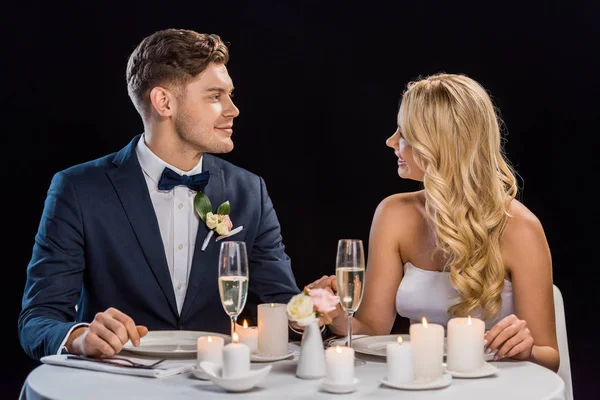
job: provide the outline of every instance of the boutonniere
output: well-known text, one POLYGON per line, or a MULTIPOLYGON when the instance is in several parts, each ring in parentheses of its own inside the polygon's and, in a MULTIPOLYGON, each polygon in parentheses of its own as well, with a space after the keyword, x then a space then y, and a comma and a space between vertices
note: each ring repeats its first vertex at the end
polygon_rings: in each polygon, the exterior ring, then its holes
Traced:
POLYGON ((211 238, 215 232, 219 235, 216 239, 217 242, 222 239, 233 235, 239 232, 243 229, 243 225, 232 230, 233 224, 229 216, 230 212, 230 205, 229 201, 225 201, 217 208, 216 213, 212 213, 212 205, 207 195, 200 191, 198 191, 194 199, 194 207, 200 218, 206 225, 209 231, 202 245, 201 250, 205 250, 211 238))

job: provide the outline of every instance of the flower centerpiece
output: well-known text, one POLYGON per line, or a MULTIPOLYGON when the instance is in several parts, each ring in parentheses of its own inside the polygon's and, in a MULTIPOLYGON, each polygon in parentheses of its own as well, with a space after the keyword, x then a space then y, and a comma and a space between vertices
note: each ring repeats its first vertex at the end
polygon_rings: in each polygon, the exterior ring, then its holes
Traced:
POLYGON ((327 313, 335 310, 340 298, 325 289, 318 288, 310 289, 306 287, 303 291, 290 299, 286 308, 289 321, 293 322, 304 328, 300 348, 300 352, 296 372, 296 376, 303 379, 316 379, 323 378, 326 374, 326 366, 325 355, 321 333, 319 330, 319 322, 329 325, 332 321, 327 313))
POLYGON ((328 324, 332 322, 327 313, 335 310, 340 298, 325 289, 316 288, 312 289, 306 287, 303 291, 295 296, 288 302, 286 310, 289 320, 296 323, 300 326, 305 327, 312 323, 321 320, 324 324, 328 324))

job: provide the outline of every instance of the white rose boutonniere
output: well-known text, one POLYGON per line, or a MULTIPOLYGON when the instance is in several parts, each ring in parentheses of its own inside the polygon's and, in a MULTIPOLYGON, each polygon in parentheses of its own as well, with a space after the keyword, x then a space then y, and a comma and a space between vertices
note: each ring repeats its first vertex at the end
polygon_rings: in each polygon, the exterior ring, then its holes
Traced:
POLYGON ((201 250, 204 251, 208 245, 210 239, 215 232, 219 235, 216 239, 217 242, 222 239, 233 235, 239 232, 243 229, 243 225, 232 230, 233 224, 229 216, 230 212, 230 205, 229 201, 223 202, 217 209, 216 214, 212 212, 212 205, 207 195, 199 190, 194 199, 194 207, 201 220, 205 223, 209 231, 202 245, 201 250))

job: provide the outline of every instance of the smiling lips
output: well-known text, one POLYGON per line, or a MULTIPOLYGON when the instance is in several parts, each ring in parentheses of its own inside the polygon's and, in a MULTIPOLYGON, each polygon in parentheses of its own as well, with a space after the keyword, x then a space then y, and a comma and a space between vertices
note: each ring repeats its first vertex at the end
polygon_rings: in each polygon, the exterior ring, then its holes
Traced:
POLYGON ((231 135, 233 132, 233 128, 232 130, 233 125, 228 125, 220 127, 215 127, 215 129, 221 130, 225 132, 226 132, 231 135))
POLYGON ((399 155, 400 154, 394 153, 398 158, 398 164, 399 166, 403 166, 407 164, 406 163, 399 155))

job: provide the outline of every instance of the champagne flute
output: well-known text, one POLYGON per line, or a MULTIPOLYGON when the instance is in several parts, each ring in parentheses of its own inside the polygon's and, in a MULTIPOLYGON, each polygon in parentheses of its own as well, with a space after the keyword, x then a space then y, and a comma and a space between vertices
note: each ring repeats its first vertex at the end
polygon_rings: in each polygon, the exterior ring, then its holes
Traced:
MULTIPOLYGON (((348 314, 348 347, 352 347, 352 317, 359 307, 361 302, 364 290, 365 264, 364 252, 362 240, 356 239, 342 239, 338 241, 336 264, 336 271, 337 291, 342 309, 348 314)), ((360 365, 365 364, 365 360, 355 359, 355 365, 360 365)))
POLYGON ((245 242, 237 241, 225 241, 221 243, 219 259, 218 280, 218 287, 222 305, 226 313, 230 316, 232 325, 232 337, 236 332, 237 318, 245 306, 248 289, 248 262, 245 242))

